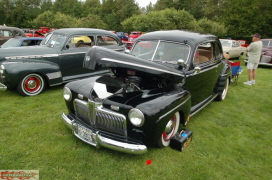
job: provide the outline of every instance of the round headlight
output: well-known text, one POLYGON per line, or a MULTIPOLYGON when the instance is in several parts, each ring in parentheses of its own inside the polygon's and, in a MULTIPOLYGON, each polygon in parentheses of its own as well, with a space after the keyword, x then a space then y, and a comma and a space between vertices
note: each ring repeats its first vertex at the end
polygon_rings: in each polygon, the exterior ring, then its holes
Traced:
POLYGON ((71 91, 68 87, 64 87, 63 94, 63 96, 66 101, 70 101, 72 99, 72 95, 71 91))
POLYGON ((144 123, 144 114, 138 109, 131 109, 129 112, 128 116, 130 120, 131 123, 135 126, 139 127, 143 125, 144 123))

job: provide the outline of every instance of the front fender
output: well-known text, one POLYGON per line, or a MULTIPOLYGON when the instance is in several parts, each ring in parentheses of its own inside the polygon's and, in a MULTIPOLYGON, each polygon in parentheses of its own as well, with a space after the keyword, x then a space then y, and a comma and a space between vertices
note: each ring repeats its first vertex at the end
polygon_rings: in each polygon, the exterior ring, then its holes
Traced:
MULTIPOLYGON (((181 117, 180 124, 184 124, 186 120, 190 113, 191 103, 191 96, 188 91, 184 90, 180 91, 176 90, 168 93, 165 93, 152 99, 152 98, 147 101, 144 100, 145 96, 137 97, 137 102, 141 101, 143 102, 134 107, 143 112, 146 120, 144 125, 141 129, 146 140, 146 143, 152 145, 156 144, 161 137, 162 133, 164 130, 169 120, 176 112, 180 112, 181 117)), ((133 107, 133 104, 130 105, 133 107)))
POLYGON ((62 77, 60 69, 58 65, 50 62, 49 63, 45 62, 38 62, 16 61, 6 61, 1 64, 4 66, 5 70, 5 81, 8 87, 12 88, 16 87, 19 82, 27 75, 31 73, 36 73, 42 75, 47 83, 50 85, 51 84, 58 84, 62 82, 62 77))

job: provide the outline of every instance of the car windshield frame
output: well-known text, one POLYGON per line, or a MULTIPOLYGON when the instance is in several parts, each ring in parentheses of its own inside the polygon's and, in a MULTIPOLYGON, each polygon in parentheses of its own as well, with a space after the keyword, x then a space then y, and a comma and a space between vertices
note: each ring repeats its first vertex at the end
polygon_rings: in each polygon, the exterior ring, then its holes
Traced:
POLYGON ((134 56, 147 60, 157 62, 164 62, 176 64, 179 62, 177 61, 183 59, 185 63, 187 63, 191 51, 191 47, 187 44, 178 42, 159 40, 150 40, 146 41, 142 40, 144 41, 137 41, 134 46, 130 53, 134 55, 134 56), (166 55, 170 53, 174 58, 168 59, 166 55))

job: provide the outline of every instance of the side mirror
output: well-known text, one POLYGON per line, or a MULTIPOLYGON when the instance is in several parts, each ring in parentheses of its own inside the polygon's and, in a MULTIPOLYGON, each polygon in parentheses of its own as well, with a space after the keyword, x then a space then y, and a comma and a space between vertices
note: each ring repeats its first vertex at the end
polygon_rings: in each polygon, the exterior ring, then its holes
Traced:
POLYGON ((183 59, 179 59, 178 62, 179 68, 184 69, 187 67, 184 60, 183 59))

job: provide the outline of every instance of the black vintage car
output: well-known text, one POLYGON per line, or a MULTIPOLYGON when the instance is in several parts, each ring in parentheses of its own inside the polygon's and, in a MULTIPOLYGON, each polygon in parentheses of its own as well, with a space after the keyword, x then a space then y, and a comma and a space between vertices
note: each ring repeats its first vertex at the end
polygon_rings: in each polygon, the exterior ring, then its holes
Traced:
POLYGON ((98 147, 102 146, 119 151, 135 154, 141 154, 147 152, 147 147, 156 145, 160 147, 168 146, 172 137, 184 126, 186 126, 191 117, 213 100, 224 100, 227 94, 231 74, 231 70, 229 65, 223 57, 221 44, 216 36, 212 35, 175 30, 171 31, 161 31, 148 33, 138 38, 135 42, 130 54, 119 53, 100 47, 94 47, 87 52, 84 62, 84 67, 94 70, 107 67, 111 69, 110 73, 103 76, 97 76, 69 83, 64 86, 64 97, 68 111, 67 115, 63 112, 62 117, 63 122, 71 129, 76 137, 91 145, 98 147))
POLYGON ((19 93, 24 96, 31 96, 39 94, 43 91, 46 85, 53 86, 75 80, 80 79, 107 72, 109 70, 91 71, 82 67, 85 54, 92 46, 101 46, 118 51, 124 52, 125 48, 118 36, 112 32, 104 30, 87 28, 67 28, 56 30, 47 34, 40 46, 15 48, 0 49, 0 90, 5 90, 8 88, 16 88, 19 93))

